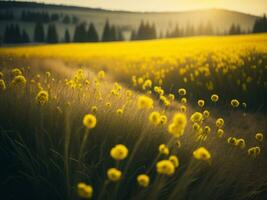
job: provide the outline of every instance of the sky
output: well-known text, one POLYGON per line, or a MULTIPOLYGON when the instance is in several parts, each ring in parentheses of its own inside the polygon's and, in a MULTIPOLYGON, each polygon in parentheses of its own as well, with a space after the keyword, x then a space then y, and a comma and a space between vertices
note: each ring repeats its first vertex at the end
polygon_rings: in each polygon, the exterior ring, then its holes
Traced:
MULTIPOLYGON (((263 13, 267 13, 267 0, 55 0, 33 0, 36 2, 40 2, 52 4, 57 4, 74 5, 78 6, 99 8, 115 10, 140 11, 181 11, 201 9, 216 8, 221 8, 238 11, 251 14, 262 15, 263 13)), ((31 0, 22 0, 25 1, 33 1, 31 0)))

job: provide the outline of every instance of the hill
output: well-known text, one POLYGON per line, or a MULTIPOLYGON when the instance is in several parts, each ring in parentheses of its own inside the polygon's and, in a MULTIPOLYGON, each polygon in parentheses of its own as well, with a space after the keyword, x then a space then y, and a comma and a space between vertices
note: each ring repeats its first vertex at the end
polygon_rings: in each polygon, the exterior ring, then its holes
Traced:
MULTIPOLYGON (((6 20, 1 20, 0 35, 3 35, 5 26, 9 23, 17 23, 30 32, 31 38, 33 34, 33 24, 29 22, 24 22, 20 20, 23 11, 48 12, 51 14, 56 13, 62 15, 76 16, 79 22, 94 23, 99 34, 101 34, 103 30, 104 24, 107 19, 114 25, 120 27, 124 34, 125 39, 129 39, 131 31, 137 29, 142 20, 146 22, 155 23, 159 35, 161 33, 166 34, 167 30, 173 30, 178 25, 182 28, 186 28, 186 26, 193 26, 196 28, 202 25, 209 23, 214 27, 214 31, 219 32, 228 31, 230 26, 234 23, 240 25, 242 30, 245 31, 251 30, 254 23, 258 17, 253 15, 228 10, 218 9, 197 10, 182 12, 138 12, 118 11, 70 6, 56 5, 50 5, 37 3, 21 2, 0 2, 0 13, 6 12, 8 10, 14 13, 14 21, 6 20)), ((63 38, 65 28, 69 28, 72 37, 74 33, 74 24, 65 24, 61 22, 56 24, 59 30, 60 38, 63 38)))

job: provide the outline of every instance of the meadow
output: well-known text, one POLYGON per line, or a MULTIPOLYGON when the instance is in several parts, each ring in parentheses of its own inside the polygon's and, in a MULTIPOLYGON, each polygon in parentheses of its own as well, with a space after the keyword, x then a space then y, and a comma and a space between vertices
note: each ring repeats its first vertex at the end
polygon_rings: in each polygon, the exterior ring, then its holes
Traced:
POLYGON ((171 199, 256 200, 264 200, 267 196, 267 173, 266 148, 267 74, 267 34, 256 34, 243 36, 197 37, 148 41, 101 43, 97 44, 64 44, 0 48, 0 118, 1 196, 5 199, 171 199))

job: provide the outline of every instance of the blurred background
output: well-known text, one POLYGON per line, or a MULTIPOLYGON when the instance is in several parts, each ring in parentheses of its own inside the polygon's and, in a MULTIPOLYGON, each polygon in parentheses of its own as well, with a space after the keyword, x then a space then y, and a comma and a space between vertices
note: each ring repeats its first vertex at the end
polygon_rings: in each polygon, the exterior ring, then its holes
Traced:
POLYGON ((107 10, 99 8, 93 8, 81 7, 70 5, 56 5, 45 3, 10 1, 0 1, 0 45, 12 45, 40 43, 52 43, 85 42, 118 41, 140 40, 181 37, 205 35, 228 35, 258 33, 267 31, 267 21, 264 14, 249 14, 238 11, 233 11, 226 9, 222 9, 210 8, 186 11, 172 12, 140 12, 112 10, 107 10))

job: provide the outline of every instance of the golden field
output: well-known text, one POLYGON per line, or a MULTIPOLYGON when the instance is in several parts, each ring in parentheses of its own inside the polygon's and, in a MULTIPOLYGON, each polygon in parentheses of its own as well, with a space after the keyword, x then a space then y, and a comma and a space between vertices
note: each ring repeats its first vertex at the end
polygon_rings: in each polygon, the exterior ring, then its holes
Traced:
POLYGON ((14 197, 33 199, 175 199, 256 199, 263 200, 267 194, 266 186, 267 182, 266 142, 267 62, 267 34, 219 37, 198 37, 149 41, 88 44, 67 44, 0 48, 0 125, 1 157, 5 160, 2 178, 3 195, 8 199, 14 197))

